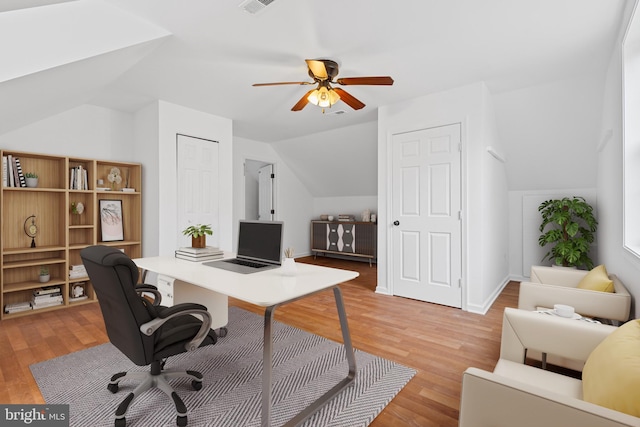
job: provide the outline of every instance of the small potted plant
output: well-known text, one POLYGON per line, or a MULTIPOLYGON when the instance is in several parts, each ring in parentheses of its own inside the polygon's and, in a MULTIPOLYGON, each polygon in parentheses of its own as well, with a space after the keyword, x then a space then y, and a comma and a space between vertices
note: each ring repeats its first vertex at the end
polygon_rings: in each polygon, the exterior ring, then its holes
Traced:
POLYGON ((26 172, 25 174, 25 178, 27 187, 34 188, 38 186, 38 175, 34 173, 30 172, 26 172))
POLYGON ((49 269, 48 267, 43 265, 43 266, 40 267, 39 281, 42 283, 45 283, 49 281, 50 280, 50 276, 49 269))
POLYGON ((548 253, 544 256, 543 260, 548 258, 556 265, 567 267, 579 267, 584 266, 588 269, 593 269, 593 262, 588 256, 590 244, 594 241, 598 223, 593 214, 593 209, 582 196, 570 198, 566 197, 561 199, 554 199, 543 202, 538 208, 543 220, 539 228, 541 234, 538 242, 541 247, 550 244, 554 245, 548 253))
POLYGON ((212 236, 213 232, 210 224, 198 224, 194 226, 192 225, 183 230, 183 235, 190 236, 192 240, 192 248, 206 248, 206 235, 212 236))

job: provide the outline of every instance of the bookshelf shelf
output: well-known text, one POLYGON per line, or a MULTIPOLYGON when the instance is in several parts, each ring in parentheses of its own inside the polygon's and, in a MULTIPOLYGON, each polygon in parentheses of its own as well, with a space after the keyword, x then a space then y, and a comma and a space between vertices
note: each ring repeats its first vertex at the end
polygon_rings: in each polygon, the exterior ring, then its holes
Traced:
POLYGON ((1 234, 0 253, 0 319, 14 318, 40 312, 62 309, 68 306, 96 302, 96 296, 88 277, 69 277, 70 269, 81 264, 80 251, 89 245, 102 244, 119 248, 132 258, 142 257, 141 241, 142 171, 139 163, 110 161, 5 150, 1 150, 3 159, 2 179, 3 185, 0 195, 0 230, 1 234), (123 241, 101 242, 100 200, 122 200, 123 241), (32 300, 35 289, 52 286, 59 287, 63 300, 61 305, 9 313, 5 312, 5 306, 23 304, 32 300), (38 187, 22 187, 17 169, 13 180, 14 186, 9 186, 9 174, 14 168, 5 167, 4 158, 18 158, 23 175, 28 172, 38 174, 38 187), (34 241, 37 247, 31 248, 32 238, 25 233, 25 220, 34 214, 37 231, 34 241), (107 176, 114 167, 121 171, 122 181, 112 189, 107 176), (38 281, 41 266, 48 267, 51 278, 46 284, 38 281), (71 291, 83 287, 86 298, 72 299, 71 291), (85 209, 79 214, 72 209, 72 205, 77 207, 80 202, 85 209))

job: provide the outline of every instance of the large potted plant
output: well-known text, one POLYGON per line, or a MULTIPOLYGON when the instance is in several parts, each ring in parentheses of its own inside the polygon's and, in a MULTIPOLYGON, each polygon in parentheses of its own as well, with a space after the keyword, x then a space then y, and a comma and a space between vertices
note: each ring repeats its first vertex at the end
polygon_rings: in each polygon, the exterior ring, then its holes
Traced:
POLYGON ((594 240, 598 223, 593 214, 593 207, 582 197, 576 197, 570 198, 566 197, 561 199, 553 199, 543 202, 538 209, 542 217, 542 222, 539 228, 541 234, 538 241, 540 246, 553 245, 550 251, 544 256, 543 261, 548 258, 557 265, 568 267, 580 267, 584 266, 588 269, 593 268, 593 262, 588 255, 590 245, 594 240))
POLYGON ((206 248, 206 235, 212 235, 213 233, 210 224, 198 224, 194 226, 192 225, 183 230, 183 235, 190 236, 192 239, 192 247, 197 248, 206 248))

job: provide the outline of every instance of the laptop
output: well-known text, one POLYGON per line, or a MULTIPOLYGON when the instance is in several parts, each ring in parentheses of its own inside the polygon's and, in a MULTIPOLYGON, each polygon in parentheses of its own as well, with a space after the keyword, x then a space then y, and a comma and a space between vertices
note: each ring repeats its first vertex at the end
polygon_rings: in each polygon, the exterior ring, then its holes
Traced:
POLYGON ((236 258, 205 262, 204 265, 244 274, 248 274, 267 270, 280 267, 282 258, 283 222, 277 221, 239 221, 238 244, 238 249, 236 258))

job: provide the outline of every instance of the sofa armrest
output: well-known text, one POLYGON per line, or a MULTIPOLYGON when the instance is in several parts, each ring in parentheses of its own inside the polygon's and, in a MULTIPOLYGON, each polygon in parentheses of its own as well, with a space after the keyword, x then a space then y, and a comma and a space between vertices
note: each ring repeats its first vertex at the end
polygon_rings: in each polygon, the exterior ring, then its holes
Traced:
POLYGON ((475 368, 468 368, 463 375, 459 427, 565 427, 569 426, 628 427, 640 425, 640 419, 635 417, 564 395, 547 391, 538 387, 475 368))
POLYGON ((618 328, 612 326, 562 318, 534 312, 511 308, 505 308, 503 319, 500 358, 523 364, 526 350, 533 350, 578 361, 585 362, 590 354, 601 341, 618 328))
POLYGON ((521 282, 519 292, 518 309, 533 311, 540 307, 553 308, 554 304, 564 304, 574 307, 576 312, 584 316, 623 321, 628 320, 630 312, 631 296, 618 278, 614 275, 610 276, 613 281, 616 292, 612 293, 589 290, 543 283, 521 282))
POLYGON ((542 283, 575 288, 583 277, 588 273, 588 271, 565 267, 559 267, 541 266, 531 265, 530 282, 537 283, 542 283))

